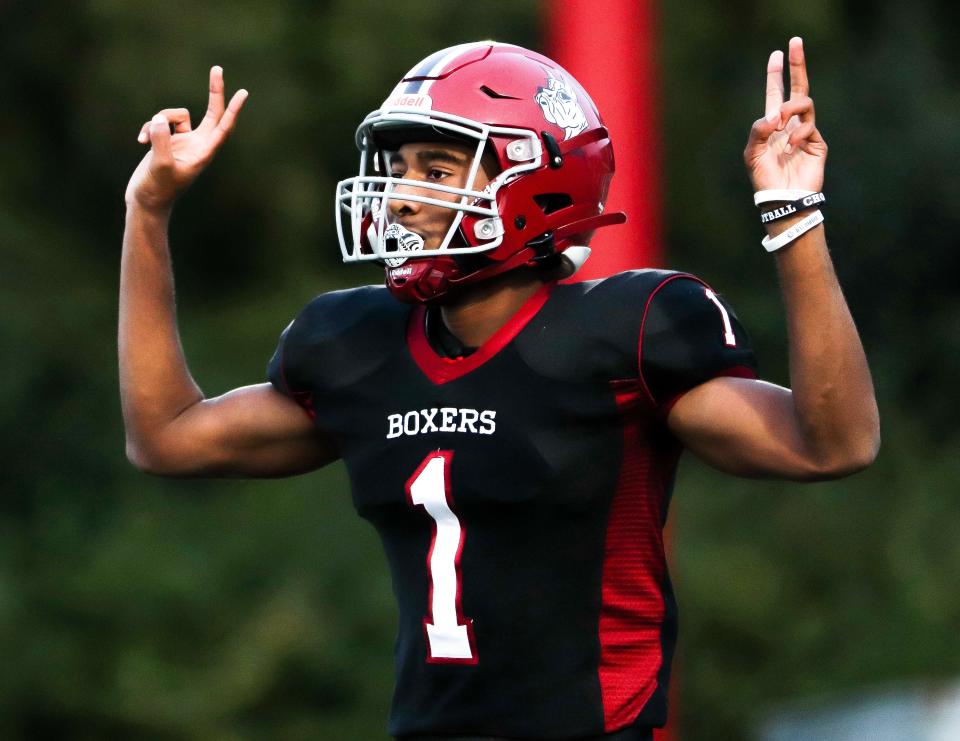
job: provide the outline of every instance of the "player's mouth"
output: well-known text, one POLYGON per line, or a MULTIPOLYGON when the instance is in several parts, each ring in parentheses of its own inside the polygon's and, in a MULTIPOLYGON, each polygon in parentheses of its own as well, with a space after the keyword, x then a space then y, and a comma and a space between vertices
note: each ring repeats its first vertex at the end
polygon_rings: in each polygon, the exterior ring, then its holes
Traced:
POLYGON ((427 251, 437 249, 442 242, 445 231, 438 234, 436 230, 429 228, 429 226, 406 222, 401 219, 393 223, 399 226, 406 232, 419 238, 421 246, 412 247, 407 245, 405 249, 412 249, 418 251, 422 250, 427 251))

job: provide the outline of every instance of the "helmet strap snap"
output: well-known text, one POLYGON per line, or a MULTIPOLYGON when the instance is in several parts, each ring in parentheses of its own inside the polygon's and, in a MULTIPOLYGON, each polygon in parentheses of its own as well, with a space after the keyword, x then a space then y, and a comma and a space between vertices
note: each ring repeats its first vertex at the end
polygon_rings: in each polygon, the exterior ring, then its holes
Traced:
POLYGON ((541 133, 548 156, 548 164, 551 169, 557 169, 561 167, 563 163, 563 156, 559 144, 553 135, 546 131, 542 131, 541 133))

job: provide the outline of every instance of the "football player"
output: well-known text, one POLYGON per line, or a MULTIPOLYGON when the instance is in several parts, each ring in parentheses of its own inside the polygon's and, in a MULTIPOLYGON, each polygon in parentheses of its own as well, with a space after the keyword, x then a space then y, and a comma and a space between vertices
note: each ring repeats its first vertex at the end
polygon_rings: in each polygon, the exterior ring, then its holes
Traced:
POLYGON ((328 293, 311 301, 284 331, 269 366, 269 380, 207 400, 189 373, 177 333, 167 228, 173 201, 212 158, 232 129, 247 95, 242 89, 225 105, 222 69, 211 69, 208 112, 195 130, 185 109, 165 109, 143 126, 139 140, 151 147, 129 182, 121 280, 120 379, 129 458, 145 471, 167 475, 277 476, 301 473, 343 458, 349 472, 354 505, 381 535, 399 604, 395 691, 389 731, 400 738, 645 739, 666 720, 666 690, 676 631, 674 599, 665 565, 662 533, 678 458, 684 447, 721 471, 741 476, 815 480, 844 476, 868 466, 879 448, 878 415, 865 355, 830 262, 819 208, 827 148, 815 124, 801 39, 789 41, 790 96, 784 101, 782 51, 768 58, 765 115, 752 126, 744 156, 779 272, 789 324, 791 390, 758 380, 748 337, 729 304, 692 274, 640 269, 592 282, 560 283, 587 259, 593 231, 625 220, 604 208, 614 164, 611 140, 589 96, 567 72, 546 57, 515 46, 484 41, 441 50, 418 63, 356 131, 361 171, 338 185, 335 204, 344 260, 380 262, 386 284, 328 293))

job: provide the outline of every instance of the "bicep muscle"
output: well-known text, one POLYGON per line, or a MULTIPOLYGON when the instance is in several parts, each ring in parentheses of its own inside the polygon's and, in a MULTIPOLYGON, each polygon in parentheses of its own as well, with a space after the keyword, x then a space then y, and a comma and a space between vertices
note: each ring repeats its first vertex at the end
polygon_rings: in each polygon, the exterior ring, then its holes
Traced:
POLYGON ((277 391, 268 382, 236 389, 218 397, 203 400, 187 408, 166 426, 144 468, 164 475, 195 476, 239 476, 270 477, 291 475, 315 469, 339 458, 331 438, 322 433, 295 402, 277 391))
POLYGON ((739 476, 761 478, 771 477, 804 480, 819 478, 819 473, 806 447, 794 408, 792 392, 786 388, 763 381, 731 377, 719 377, 706 382, 690 390, 677 401, 668 415, 667 424, 676 437, 694 454, 715 468, 739 476))

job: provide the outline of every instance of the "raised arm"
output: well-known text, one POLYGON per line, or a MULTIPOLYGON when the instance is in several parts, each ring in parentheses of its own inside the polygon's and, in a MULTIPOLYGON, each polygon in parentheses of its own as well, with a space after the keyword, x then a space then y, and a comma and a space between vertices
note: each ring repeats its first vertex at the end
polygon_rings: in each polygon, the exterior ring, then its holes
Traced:
POLYGON ((331 442, 318 432, 301 407, 266 383, 242 388, 207 400, 189 372, 177 329, 173 273, 168 245, 167 228, 174 200, 204 169, 231 131, 248 93, 240 89, 225 106, 222 70, 215 66, 210 73, 209 107, 200 125, 193 130, 187 109, 164 109, 142 127, 138 141, 152 146, 135 171, 125 193, 127 209, 121 264, 118 343, 121 396, 128 458, 141 469, 162 475, 281 476, 310 470, 338 457, 331 442))
MULTIPOLYGON (((760 381, 721 377, 697 386, 678 400, 668 416, 668 426, 691 451, 715 467, 738 475, 809 480, 841 477, 862 469, 873 461, 880 445, 879 418, 871 377, 858 334, 835 274, 821 223, 775 253, 786 313, 789 337, 791 390, 760 381)), ((799 189, 818 192, 822 189, 827 146, 816 127, 801 39, 792 38, 789 45, 791 95, 784 103, 783 53, 775 50, 768 60, 765 116, 753 124, 744 157, 755 191, 774 189, 799 189)), ((809 214, 803 213, 767 226, 770 236, 786 230, 809 214)))

